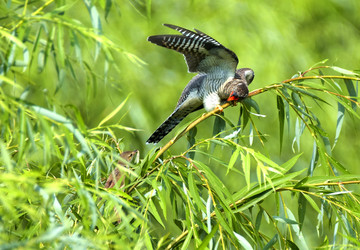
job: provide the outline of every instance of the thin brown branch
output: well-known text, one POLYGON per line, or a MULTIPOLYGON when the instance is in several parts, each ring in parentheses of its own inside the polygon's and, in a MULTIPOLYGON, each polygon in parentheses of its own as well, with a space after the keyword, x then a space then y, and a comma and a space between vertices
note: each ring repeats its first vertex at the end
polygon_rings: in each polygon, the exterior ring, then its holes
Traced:
MULTIPOLYGON (((275 84, 251 91, 248 96, 249 97, 255 96, 262 93, 266 92, 269 90, 281 87, 283 83, 289 83, 295 81, 314 79, 347 79, 356 81, 360 81, 360 78, 356 77, 342 76, 333 75, 329 75, 327 76, 303 76, 285 80, 280 83, 282 84, 275 84)), ((208 118, 212 116, 221 112, 220 109, 217 108, 212 111, 204 114, 186 127, 182 132, 177 135, 172 139, 163 147, 158 151, 156 156, 153 161, 155 161, 167 150, 178 140, 182 137, 189 131, 197 125, 208 118)), ((226 103, 221 106, 223 110, 227 108, 232 105, 230 103, 226 103)), ((326 90, 323 90, 331 94, 340 95, 326 90)))
POLYGON ((316 66, 318 67, 314 67, 309 69, 305 71, 301 74, 300 73, 300 77, 304 77, 304 75, 311 71, 322 68, 331 68, 331 66, 316 66))

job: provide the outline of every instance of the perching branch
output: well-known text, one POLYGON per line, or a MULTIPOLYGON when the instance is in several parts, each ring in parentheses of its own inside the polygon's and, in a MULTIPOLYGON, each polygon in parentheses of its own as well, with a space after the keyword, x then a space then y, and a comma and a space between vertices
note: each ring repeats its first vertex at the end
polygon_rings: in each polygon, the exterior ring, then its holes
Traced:
MULTIPOLYGON (((281 87, 285 83, 289 83, 295 81, 314 79, 345 79, 357 81, 360 81, 360 78, 356 77, 342 76, 333 75, 331 76, 302 76, 282 81, 281 84, 275 84, 251 91, 248 96, 249 97, 255 96, 262 93, 266 92, 269 90, 281 87)), ((214 110, 204 114, 186 127, 182 132, 177 135, 172 139, 163 147, 158 151, 156 156, 153 161, 155 162, 163 153, 167 150, 178 140, 182 137, 189 131, 197 125, 208 118, 212 116, 221 112, 219 108, 215 108, 214 110)), ((227 108, 232 104, 226 103, 221 106, 223 110, 227 108)), ((338 94, 327 91, 327 93, 338 95, 338 94)), ((349 99, 352 101, 354 100, 349 99)))

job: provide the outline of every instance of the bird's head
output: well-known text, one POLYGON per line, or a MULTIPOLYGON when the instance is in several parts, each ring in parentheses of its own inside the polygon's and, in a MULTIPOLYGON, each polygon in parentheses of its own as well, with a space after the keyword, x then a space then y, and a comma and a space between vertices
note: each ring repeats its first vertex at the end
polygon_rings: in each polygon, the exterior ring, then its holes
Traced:
POLYGON ((247 85, 251 85, 250 84, 253 80, 255 75, 253 70, 249 68, 241 68, 236 70, 235 77, 237 79, 241 79, 246 81, 247 85))

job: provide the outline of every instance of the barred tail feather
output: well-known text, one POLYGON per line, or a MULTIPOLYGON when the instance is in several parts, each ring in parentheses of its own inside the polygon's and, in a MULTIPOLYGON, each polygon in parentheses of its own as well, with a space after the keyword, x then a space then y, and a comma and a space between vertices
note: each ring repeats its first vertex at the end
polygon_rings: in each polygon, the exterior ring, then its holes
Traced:
POLYGON ((157 143, 161 140, 169 133, 174 129, 174 127, 178 125, 186 116, 186 115, 183 116, 179 114, 178 110, 175 110, 156 130, 149 138, 146 142, 147 143, 157 143))

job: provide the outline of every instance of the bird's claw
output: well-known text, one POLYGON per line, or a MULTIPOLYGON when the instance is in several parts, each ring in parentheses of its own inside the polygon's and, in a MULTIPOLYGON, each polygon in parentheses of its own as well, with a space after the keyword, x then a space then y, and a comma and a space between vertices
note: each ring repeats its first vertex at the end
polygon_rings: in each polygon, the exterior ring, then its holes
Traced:
POLYGON ((215 108, 215 109, 219 110, 220 113, 224 112, 223 111, 223 109, 221 105, 217 104, 215 108))

